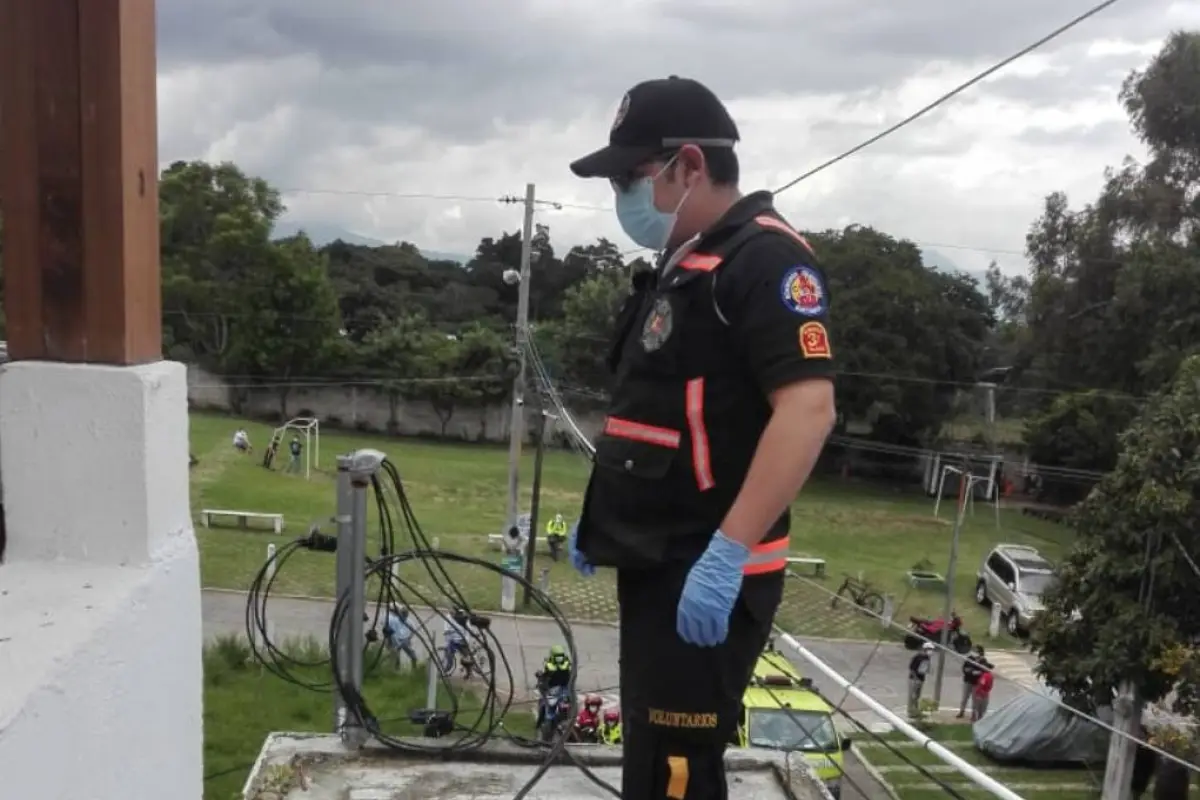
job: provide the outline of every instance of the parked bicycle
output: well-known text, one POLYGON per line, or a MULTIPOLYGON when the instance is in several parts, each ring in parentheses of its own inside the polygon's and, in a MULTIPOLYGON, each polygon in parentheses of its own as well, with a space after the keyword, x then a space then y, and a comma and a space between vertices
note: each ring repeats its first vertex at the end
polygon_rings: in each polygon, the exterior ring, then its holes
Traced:
POLYGON ((482 676, 488 666, 487 661, 488 657, 484 648, 468 644, 464 644, 457 647, 444 645, 439 649, 444 673, 448 676, 452 676, 457 668, 460 672, 462 678, 467 679, 477 676, 482 676))
POLYGON ((843 602, 851 602, 858 608, 877 616, 882 615, 885 609, 885 602, 883 597, 870 583, 851 576, 846 575, 844 580, 836 592, 836 596, 831 601, 831 608, 835 609, 843 602))

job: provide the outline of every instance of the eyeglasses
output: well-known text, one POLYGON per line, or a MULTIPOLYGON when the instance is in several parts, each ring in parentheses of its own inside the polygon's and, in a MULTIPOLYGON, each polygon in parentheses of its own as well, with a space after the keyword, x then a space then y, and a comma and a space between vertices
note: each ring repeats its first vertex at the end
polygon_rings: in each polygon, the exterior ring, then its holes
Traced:
POLYGON ((609 179, 614 190, 623 193, 629 191, 636 182, 645 177, 650 177, 654 180, 664 173, 674 162, 678 155, 678 150, 671 150, 657 154, 649 160, 637 166, 624 175, 613 177, 609 179), (650 175, 646 175, 645 168, 662 163, 662 167, 650 175))

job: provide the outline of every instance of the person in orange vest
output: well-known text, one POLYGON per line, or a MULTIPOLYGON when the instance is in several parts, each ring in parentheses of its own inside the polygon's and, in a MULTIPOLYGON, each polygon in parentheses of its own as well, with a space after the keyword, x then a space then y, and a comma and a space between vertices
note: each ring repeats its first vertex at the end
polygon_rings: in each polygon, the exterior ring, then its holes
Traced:
POLYGON ((741 696, 768 638, 782 594, 789 543, 789 506, 805 483, 835 422, 829 288, 809 243, 775 210, 771 192, 740 193, 737 126, 714 92, 695 80, 673 77, 642 82, 627 92, 610 127, 608 145, 570 164, 577 177, 606 179, 613 187, 617 220, 632 242, 658 252, 655 270, 638 273, 618 317, 606 364, 612 374, 611 399, 579 520, 567 538, 568 559, 585 576, 602 567, 615 568, 619 604, 623 750, 622 795, 626 800, 725 800, 728 794, 723 755, 740 721, 741 696))

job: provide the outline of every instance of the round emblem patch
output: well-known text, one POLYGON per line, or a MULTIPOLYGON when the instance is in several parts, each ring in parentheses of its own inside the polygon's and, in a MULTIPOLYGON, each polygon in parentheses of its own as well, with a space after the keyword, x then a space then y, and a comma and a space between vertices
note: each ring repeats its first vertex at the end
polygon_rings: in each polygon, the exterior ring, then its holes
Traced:
POLYGON ((788 309, 795 313, 805 316, 819 316, 827 310, 827 295, 819 274, 812 268, 806 265, 798 265, 789 270, 785 275, 781 284, 781 300, 788 309))
POLYGON ((631 100, 627 92, 622 99, 611 127, 614 131, 622 124, 626 117, 629 110, 631 100))
POLYGON ((655 303, 643 326, 641 342, 645 351, 650 352, 657 350, 665 343, 671 334, 673 326, 673 318, 670 302, 665 298, 659 298, 655 303))

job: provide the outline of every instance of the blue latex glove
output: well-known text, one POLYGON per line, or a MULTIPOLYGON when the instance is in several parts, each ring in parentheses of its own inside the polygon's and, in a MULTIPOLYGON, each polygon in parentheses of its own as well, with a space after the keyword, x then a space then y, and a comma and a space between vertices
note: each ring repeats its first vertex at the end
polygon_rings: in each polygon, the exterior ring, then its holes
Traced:
POLYGON ((729 618, 741 588, 743 577, 743 569, 750 555, 749 549, 742 544, 732 540, 718 530, 714 535, 708 547, 689 572, 682 591, 677 610, 677 633, 687 643, 698 646, 711 647, 724 642, 728 634, 729 618))
POLYGON ((595 567, 587 560, 586 556, 577 549, 578 521, 576 521, 571 528, 568 538, 568 553, 570 562, 575 569, 585 577, 590 577, 595 574, 595 567))

